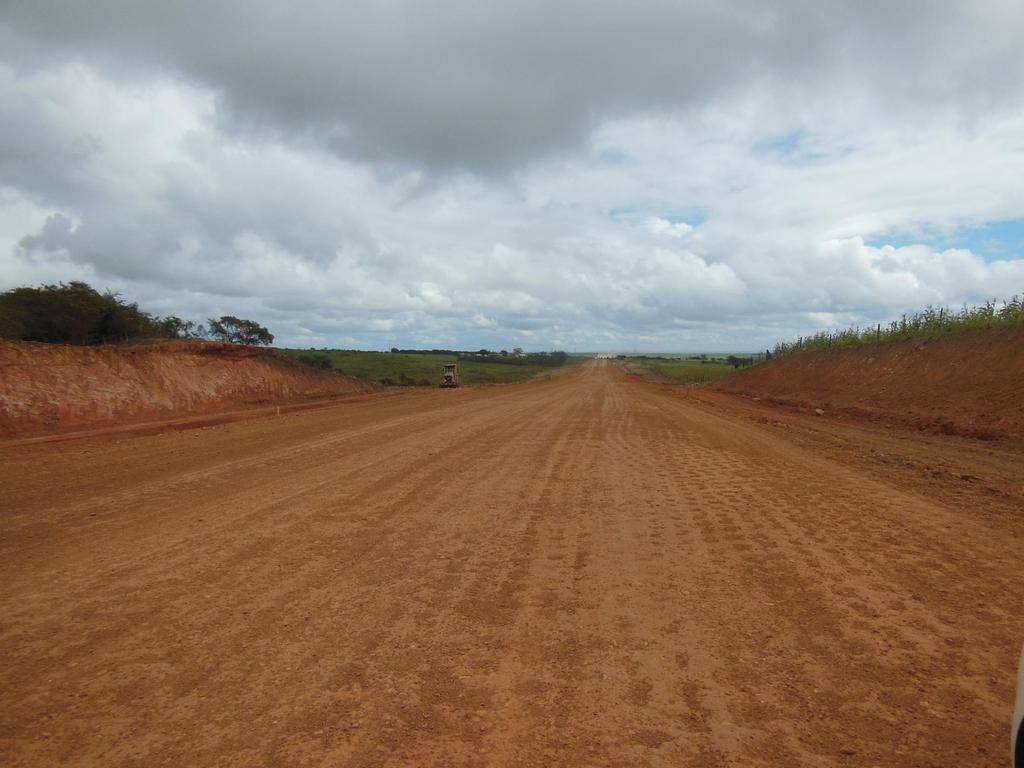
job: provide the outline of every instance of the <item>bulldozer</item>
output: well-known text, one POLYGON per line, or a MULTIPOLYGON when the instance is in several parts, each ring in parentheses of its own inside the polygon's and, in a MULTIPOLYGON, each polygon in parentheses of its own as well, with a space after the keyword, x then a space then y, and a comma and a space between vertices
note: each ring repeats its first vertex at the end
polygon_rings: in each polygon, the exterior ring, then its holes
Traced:
POLYGON ((458 388, 460 383, 458 367, 455 362, 450 364, 444 364, 443 375, 440 384, 440 388, 458 388))

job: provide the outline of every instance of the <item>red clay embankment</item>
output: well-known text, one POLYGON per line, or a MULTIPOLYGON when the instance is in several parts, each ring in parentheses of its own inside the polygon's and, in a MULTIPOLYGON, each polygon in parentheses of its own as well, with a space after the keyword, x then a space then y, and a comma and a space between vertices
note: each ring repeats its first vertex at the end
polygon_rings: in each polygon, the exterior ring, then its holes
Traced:
POLYGON ((20 437, 132 423, 147 420, 195 415, 268 404, 286 403, 373 391, 379 386, 341 375, 313 370, 266 349, 191 341, 132 347, 86 347, 20 342, 0 342, 0 437, 20 437))
POLYGON ((939 337, 818 351, 798 352, 733 374, 713 386, 720 391, 755 396, 777 403, 815 408, 934 431, 978 437, 1024 436, 1024 328, 1015 327, 961 332, 939 337))

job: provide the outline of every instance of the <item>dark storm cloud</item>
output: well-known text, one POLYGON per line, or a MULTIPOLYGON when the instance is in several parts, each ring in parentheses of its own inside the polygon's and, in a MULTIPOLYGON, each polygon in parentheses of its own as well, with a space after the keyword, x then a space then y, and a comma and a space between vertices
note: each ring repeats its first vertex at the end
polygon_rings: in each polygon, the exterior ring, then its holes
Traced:
POLYGON ((68 134, 62 127, 50 121, 47 115, 36 110, 33 101, 25 95, 4 93, 0 101, 0 131, 3 135, 0 141, 0 184, 11 186, 40 199, 69 204, 74 204, 97 191, 86 170, 90 159, 98 150, 97 139, 85 133, 68 134))
POLYGON ((93 0, 77 4, 53 0, 12 0, 2 18, 20 42, 20 62, 29 67, 54 58, 86 59, 121 78, 141 77, 139 67, 179 74, 218 92, 222 119, 238 130, 310 140, 345 156, 484 170, 507 168, 573 146, 605 120, 639 111, 668 110, 705 103, 732 89, 795 89, 797 102, 813 93, 830 98, 818 81, 828 79, 846 96, 881 95, 895 108, 914 110, 920 102, 945 101, 969 111, 1020 92, 1024 69, 1005 54, 1020 43, 1021 18, 1008 4, 933 0, 926 2, 825 2, 818 0, 711 2, 704 0, 627 3, 603 2, 311 2, 278 3, 224 2, 139 3, 135 0, 93 0))

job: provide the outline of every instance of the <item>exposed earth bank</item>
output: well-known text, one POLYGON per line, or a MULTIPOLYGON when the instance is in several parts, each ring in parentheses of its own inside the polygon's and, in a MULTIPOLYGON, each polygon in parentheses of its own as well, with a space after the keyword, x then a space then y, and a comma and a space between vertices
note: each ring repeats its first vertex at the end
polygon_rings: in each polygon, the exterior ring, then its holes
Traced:
POLYGON ((375 391, 380 386, 335 373, 317 371, 279 356, 274 350, 198 341, 185 341, 133 347, 89 347, 19 342, 0 342, 0 437, 20 437, 203 413, 375 391))
POLYGON ((983 438, 1024 435, 1024 327, 961 332, 941 337, 791 354, 736 373, 716 383, 713 388, 727 392, 755 396, 777 403, 821 409, 831 413, 844 413, 879 421, 889 421, 933 431, 983 438))

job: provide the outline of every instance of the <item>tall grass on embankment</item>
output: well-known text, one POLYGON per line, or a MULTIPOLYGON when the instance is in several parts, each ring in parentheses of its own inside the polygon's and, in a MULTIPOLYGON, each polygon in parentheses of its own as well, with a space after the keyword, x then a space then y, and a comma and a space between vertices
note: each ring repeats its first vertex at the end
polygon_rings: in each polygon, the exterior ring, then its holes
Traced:
POLYGON ((978 306, 963 306, 959 311, 929 306, 925 310, 902 317, 885 325, 879 324, 864 328, 856 327, 840 330, 821 331, 811 336, 799 337, 795 342, 778 342, 773 352, 777 356, 805 350, 822 349, 932 337, 969 330, 1024 325, 1024 301, 1018 295, 1000 305, 995 299, 978 306))

